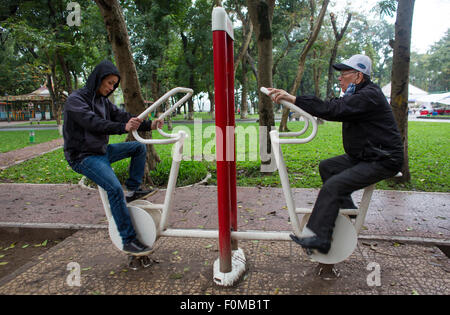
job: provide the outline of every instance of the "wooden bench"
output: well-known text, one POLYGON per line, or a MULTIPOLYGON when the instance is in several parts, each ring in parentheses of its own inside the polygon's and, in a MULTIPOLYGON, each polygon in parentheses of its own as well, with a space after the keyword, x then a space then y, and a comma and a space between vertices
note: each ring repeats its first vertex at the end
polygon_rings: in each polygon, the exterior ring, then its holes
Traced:
POLYGON ((30 125, 32 125, 33 122, 38 122, 36 123, 40 124, 40 120, 42 119, 38 118, 30 118, 29 121, 30 121, 30 125))

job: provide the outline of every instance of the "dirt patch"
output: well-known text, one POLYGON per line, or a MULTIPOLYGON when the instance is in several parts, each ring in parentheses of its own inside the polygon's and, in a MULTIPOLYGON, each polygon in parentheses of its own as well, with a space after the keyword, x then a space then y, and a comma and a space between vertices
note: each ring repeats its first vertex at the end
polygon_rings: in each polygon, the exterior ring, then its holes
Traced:
POLYGON ((55 231, 48 229, 34 229, 4 228, 0 230, 0 279, 9 275, 28 263, 36 260, 39 261, 39 256, 62 241, 67 237, 76 231, 55 231))

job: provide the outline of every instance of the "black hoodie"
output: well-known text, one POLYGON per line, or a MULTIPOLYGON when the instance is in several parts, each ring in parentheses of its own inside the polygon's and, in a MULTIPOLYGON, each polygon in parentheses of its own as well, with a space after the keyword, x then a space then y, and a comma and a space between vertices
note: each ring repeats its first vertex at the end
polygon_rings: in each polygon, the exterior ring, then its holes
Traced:
MULTIPOLYGON (((133 116, 122 110, 112 103, 107 98, 113 91, 105 97, 96 93, 101 84, 102 80, 107 76, 113 74, 119 78, 114 90, 118 87, 120 80, 120 75, 113 63, 105 60, 96 66, 88 78, 86 85, 82 88, 73 92, 68 98, 65 104, 64 111, 64 126, 63 130, 64 144, 64 151, 66 159, 70 165, 92 155, 104 155, 109 141, 109 135, 128 133, 125 129, 125 125, 133 116)), ((151 130, 151 121, 144 121, 138 129, 140 131, 151 130)))
POLYGON ((327 120, 343 122, 342 127, 343 144, 345 152, 354 159, 365 161, 380 161, 383 166, 393 170, 400 171, 403 163, 403 146, 400 134, 390 106, 387 101, 380 88, 369 80, 356 85, 355 94, 332 99, 329 101, 323 101, 314 96, 297 96, 295 104, 307 112, 315 116, 323 118, 327 120))

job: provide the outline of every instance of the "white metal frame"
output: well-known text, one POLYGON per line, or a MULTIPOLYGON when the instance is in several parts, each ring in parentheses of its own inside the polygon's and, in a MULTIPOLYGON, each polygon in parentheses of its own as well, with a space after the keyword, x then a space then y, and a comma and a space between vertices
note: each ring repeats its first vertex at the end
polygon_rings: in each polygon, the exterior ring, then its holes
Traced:
MULTIPOLYGON (((279 133, 276 129, 270 132, 272 147, 280 176, 284 194, 286 200, 291 222, 293 222, 293 227, 295 235, 299 236, 309 217, 313 209, 305 208, 295 208, 294 202, 291 191, 286 166, 283 158, 280 144, 293 144, 306 143, 310 141, 316 136, 317 130, 317 122, 315 118, 297 106, 287 101, 281 101, 282 105, 304 117, 305 123, 305 127, 299 132, 295 132, 279 133), (284 137, 299 136, 305 133, 309 126, 309 122, 311 122, 313 129, 311 135, 306 138, 300 139, 280 139, 280 137, 284 137), (299 223, 297 214, 305 214, 303 217, 301 222, 299 223)), ((347 216, 352 215, 357 215, 357 218, 355 222, 355 230, 359 233, 365 218, 375 186, 375 184, 365 187, 359 209, 340 209, 340 214, 347 216)), ((261 91, 268 96, 269 91, 262 86, 261 91)))
MULTIPOLYGON (((300 132, 291 132, 281 133, 276 130, 272 130, 270 134, 272 149, 279 174, 293 231, 296 236, 301 237, 301 233, 309 218, 309 214, 313 211, 309 209, 296 208, 291 189, 286 165, 284 161, 281 148, 281 144, 301 144, 310 142, 316 136, 318 126, 317 121, 313 116, 291 103, 283 100, 281 104, 303 117, 305 122, 305 126, 300 132), (312 131, 310 135, 304 138, 294 138, 282 139, 279 137, 298 137, 304 134, 309 128, 310 123, 312 126, 312 131), (299 220, 298 214, 304 214, 301 223, 299 220)), ((333 240, 330 250, 327 255, 315 252, 310 256, 316 261, 327 264, 334 264, 346 259, 355 250, 357 243, 357 234, 350 220, 340 214, 336 220, 332 238, 333 240)), ((262 87, 260 91, 268 96, 269 92, 267 88, 262 87)))
MULTIPOLYGON (((172 210, 173 195, 175 190, 179 169, 182 158, 184 141, 187 136, 183 130, 174 135, 165 133, 158 129, 158 133, 170 139, 143 139, 133 130, 133 134, 138 141, 147 144, 168 144, 175 143, 175 148, 173 151, 173 159, 168 182, 164 203, 162 204, 154 204, 145 200, 141 200, 133 201, 127 205, 137 207, 149 212, 156 210, 160 212, 160 217, 158 224, 158 236, 175 237, 212 238, 218 238, 218 230, 192 229, 175 229, 167 228, 168 223, 168 219, 172 210)), ((235 231, 231 232, 231 238, 238 240, 290 240, 289 231, 280 232, 278 231, 235 231)), ((184 97, 163 114, 159 117, 164 117, 174 111, 177 107, 182 105, 192 94, 192 90, 185 88, 175 88, 164 95, 137 117, 143 118, 163 103, 170 97, 177 93, 187 93, 184 97)), ((105 210, 108 219, 112 218, 106 191, 99 187, 99 191, 105 210)), ((151 246, 153 244, 146 244, 151 246)))
MULTIPOLYGON (((299 236, 309 219, 312 209, 308 208, 296 208, 292 195, 286 165, 283 158, 280 144, 295 144, 306 143, 312 140, 315 136, 317 132, 317 122, 315 118, 290 102, 285 101, 281 101, 282 105, 297 113, 305 119, 305 126, 301 131, 297 132, 280 133, 276 130, 272 130, 270 134, 272 146, 282 185, 292 225, 295 235, 299 236), (310 121, 313 129, 310 136, 300 139, 280 139, 280 137, 297 137, 305 133, 309 125, 310 121), (302 221, 299 223, 297 214, 303 214, 302 221)), ((340 209, 339 214, 349 218, 350 214, 356 216, 353 224, 356 237, 359 233, 365 220, 372 196, 376 183, 365 187, 363 193, 358 209, 340 209)), ((262 86, 261 91, 268 96, 269 91, 262 86)), ((399 172, 395 177, 401 177, 402 173, 399 172)))
MULTIPOLYGON (((148 213, 147 219, 153 220, 154 224, 150 224, 143 227, 135 227, 135 229, 146 229, 155 227, 151 234, 156 236, 155 240, 161 236, 172 237, 185 237, 218 239, 218 230, 190 229, 174 229, 168 228, 168 219, 172 210, 173 197, 183 152, 183 146, 187 135, 184 131, 180 131, 176 134, 168 134, 159 129, 159 133, 169 139, 143 139, 133 130, 133 134, 138 141, 148 144, 167 144, 176 143, 173 152, 173 158, 164 203, 160 204, 154 204, 145 200, 138 200, 128 204, 131 214, 142 210, 148 213)), ((315 118, 291 103, 282 102, 283 105, 305 117, 305 128, 299 132, 280 133, 275 130, 270 132, 272 146, 284 193, 294 234, 299 236, 311 213, 312 209, 296 208, 291 190, 286 167, 281 150, 281 144, 295 144, 306 143, 312 140, 317 134, 317 123, 315 118), (311 123, 313 132, 306 138, 294 139, 280 139, 280 137, 297 137, 305 133, 311 123), (304 214, 301 222, 299 221, 298 214, 304 214)), ((336 263, 345 259, 351 254, 356 246, 357 235, 363 224, 375 185, 371 185, 365 189, 359 209, 341 209, 340 214, 345 216, 352 215, 357 215, 354 225, 356 233, 345 237, 354 238, 346 248, 350 253, 343 258, 341 256, 338 261, 321 256, 312 258, 320 262, 329 263, 336 263)), ((238 240, 259 240, 290 241, 290 231, 262 231, 249 230, 245 231, 231 231, 231 238, 238 240)), ((152 111, 165 102, 170 97, 178 93, 187 93, 184 97, 159 117, 164 118, 189 99, 194 91, 186 88, 175 88, 167 93, 138 116, 143 119, 152 111)), ((114 226, 106 192, 99 186, 99 191, 106 215, 110 224, 110 236, 116 246, 121 250, 121 243, 114 226)), ((237 253, 241 258, 245 263, 244 253, 237 253)), ((268 94, 268 89, 260 88, 263 93, 268 94)), ((153 241, 146 245, 153 246, 153 241)), ((334 231, 339 230, 337 224, 334 231)), ((344 228, 348 231, 348 225, 344 228)))

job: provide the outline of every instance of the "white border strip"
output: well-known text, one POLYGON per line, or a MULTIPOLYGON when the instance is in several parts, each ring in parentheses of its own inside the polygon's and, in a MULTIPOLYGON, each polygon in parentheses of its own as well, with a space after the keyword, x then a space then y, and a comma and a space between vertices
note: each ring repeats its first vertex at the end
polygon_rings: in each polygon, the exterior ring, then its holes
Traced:
POLYGON ((109 229, 107 224, 100 225, 102 224, 88 224, 66 223, 34 223, 12 222, 0 222, 0 228, 22 228, 45 229, 71 229, 75 230, 88 229, 109 229))
MULTIPOLYGON (((0 228, 15 228, 68 229, 80 230, 85 229, 108 229, 108 224, 87 224, 65 223, 34 223, 12 222, 0 222, 0 228)), ((370 235, 360 234, 357 240, 387 241, 395 241, 413 244, 426 245, 439 245, 450 246, 450 239, 446 238, 441 239, 437 238, 413 237, 396 235, 392 236, 386 235, 370 235)), ((218 230, 181 229, 168 229, 159 236, 166 237, 199 238, 218 238, 218 230)), ((278 240, 291 240, 285 237, 293 232, 289 231, 268 231, 264 232, 260 231, 255 231, 260 233, 259 238, 264 234, 270 238, 266 240, 270 240, 271 234, 278 234, 278 240)), ((252 231, 237 231, 232 233, 237 238, 243 240, 253 240, 253 238, 249 238, 244 235, 252 231)), ((265 239, 264 236, 261 240, 265 239)))

